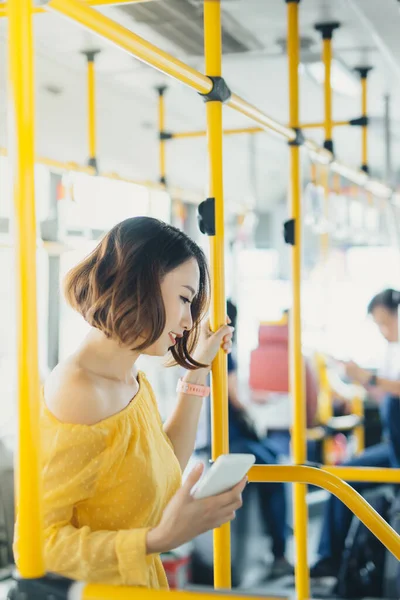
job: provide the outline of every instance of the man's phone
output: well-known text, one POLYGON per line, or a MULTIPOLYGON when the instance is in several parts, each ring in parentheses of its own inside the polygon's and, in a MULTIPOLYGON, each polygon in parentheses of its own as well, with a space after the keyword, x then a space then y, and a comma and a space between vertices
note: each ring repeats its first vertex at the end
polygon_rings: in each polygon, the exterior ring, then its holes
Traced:
POLYGON ((194 487, 191 492, 194 499, 201 499, 212 496, 218 495, 231 489, 242 480, 256 460, 254 454, 227 454, 219 456, 202 478, 194 487))

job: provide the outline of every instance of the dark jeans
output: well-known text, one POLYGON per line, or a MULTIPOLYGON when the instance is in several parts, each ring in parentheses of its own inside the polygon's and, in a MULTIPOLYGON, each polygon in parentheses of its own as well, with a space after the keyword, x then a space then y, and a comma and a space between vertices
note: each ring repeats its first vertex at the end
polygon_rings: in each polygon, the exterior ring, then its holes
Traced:
MULTIPOLYGON (((400 398, 392 396, 386 396, 382 403, 381 410, 381 417, 385 442, 368 448, 362 453, 351 460, 345 463, 346 466, 400 468, 400 398)), ((325 508, 325 512, 318 552, 322 559, 330 558, 339 565, 352 519, 353 513, 335 496, 330 496, 325 508)), ((354 482, 350 483, 354 489, 361 493, 380 484, 365 482, 354 482)))
MULTIPOLYGON (((272 540, 272 551, 275 558, 282 558, 285 554, 286 547, 287 527, 286 521, 287 517, 287 510, 284 483, 256 483, 251 485, 257 486, 257 491, 259 498, 262 517, 262 524, 266 534, 270 535, 272 540)), ((274 448, 274 445, 267 439, 260 441, 244 434, 244 432, 234 416, 230 415, 230 453, 251 453, 255 455, 257 464, 266 465, 273 465, 278 463, 278 454, 274 448)))

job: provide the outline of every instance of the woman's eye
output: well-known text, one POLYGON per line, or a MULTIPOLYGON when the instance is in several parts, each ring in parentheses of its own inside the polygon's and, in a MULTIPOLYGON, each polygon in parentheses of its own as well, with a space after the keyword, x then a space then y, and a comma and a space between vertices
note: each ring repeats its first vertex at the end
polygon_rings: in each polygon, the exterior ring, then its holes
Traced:
POLYGON ((191 303, 189 299, 185 297, 181 296, 180 297, 184 304, 189 303, 189 304, 191 303))

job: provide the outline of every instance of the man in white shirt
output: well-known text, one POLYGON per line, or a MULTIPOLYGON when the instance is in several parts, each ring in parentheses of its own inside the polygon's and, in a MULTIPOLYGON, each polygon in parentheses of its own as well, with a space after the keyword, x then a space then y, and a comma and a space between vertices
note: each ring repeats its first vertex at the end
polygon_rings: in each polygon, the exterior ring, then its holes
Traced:
MULTIPOLYGON (((364 386, 379 401, 384 438, 382 443, 370 447, 347 463, 346 466, 393 468, 400 468, 400 365, 399 320, 400 292, 388 288, 374 297, 368 307, 368 311, 388 344, 386 356, 382 369, 375 375, 352 362, 346 363, 346 375, 352 380, 364 386)), ((335 496, 330 496, 326 506, 325 515, 318 549, 319 559, 310 571, 311 577, 317 578, 338 575, 345 542, 353 516, 350 510, 335 496)), ((377 485, 369 482, 358 482, 350 484, 360 493, 377 485)))

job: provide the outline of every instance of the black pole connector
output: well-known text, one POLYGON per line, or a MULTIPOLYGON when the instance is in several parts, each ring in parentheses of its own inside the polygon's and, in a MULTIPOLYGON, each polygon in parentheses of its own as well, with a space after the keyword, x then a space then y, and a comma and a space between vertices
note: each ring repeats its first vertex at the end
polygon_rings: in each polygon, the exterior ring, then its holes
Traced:
POLYGON ((67 600, 71 589, 75 582, 73 580, 58 576, 49 574, 43 577, 34 579, 25 579, 16 577, 14 585, 9 591, 7 596, 8 600, 67 600))
POLYGON ((97 176, 99 173, 97 158, 95 157, 90 157, 88 160, 88 166, 94 169, 97 176))
POLYGON ((284 223, 284 239, 285 243, 294 246, 295 244, 295 219, 290 219, 284 223))
POLYGON ((370 170, 368 165, 367 164, 364 164, 361 166, 361 170, 365 172, 367 174, 369 174, 370 170))
POLYGON ((291 139, 288 143, 289 146, 301 146, 303 145, 305 141, 305 137, 301 129, 299 128, 293 128, 296 134, 296 136, 292 141, 291 139))
POLYGON ((285 0, 285 1, 287 4, 294 3, 299 4, 301 0, 285 0))
POLYGON ((360 79, 365 79, 367 78, 369 73, 373 68, 372 66, 358 66, 360 67, 355 67, 354 70, 356 72, 360 75, 360 79))
POLYGON ((167 87, 165 84, 164 86, 160 86, 156 87, 157 92, 160 97, 164 96, 165 93, 167 89, 167 87))
POLYGON ((352 126, 357 126, 364 127, 368 126, 369 121, 367 116, 363 116, 358 118, 352 119, 348 122, 352 126))
POLYGON ((173 134, 169 132, 163 131, 162 130, 159 134, 159 139, 162 141, 169 140, 173 138, 173 134))
POLYGON ((231 92, 228 86, 223 77, 215 76, 207 76, 212 81, 213 85, 211 91, 205 94, 200 93, 204 100, 204 102, 217 101, 224 103, 228 101, 231 96, 231 92))
POLYGON ((209 236, 216 236, 215 215, 215 198, 211 197, 200 203, 198 207, 198 212, 197 216, 199 229, 200 229, 201 233, 205 234, 209 236))
POLYGON ((165 186, 167 185, 167 181, 165 176, 161 176, 159 180, 160 184, 164 185, 165 186))
POLYGON ((329 140, 325 140, 323 145, 324 149, 328 150, 329 151, 333 154, 334 154, 334 147, 333 142, 330 138, 329 140))
POLYGON ((92 63, 95 62, 95 58, 97 54, 100 54, 101 50, 99 49, 96 49, 92 50, 84 51, 80 52, 85 56, 86 56, 87 60, 88 63, 92 63))
POLYGON ((341 26, 340 22, 334 21, 330 22, 326 22, 318 23, 314 25, 314 29, 318 31, 322 34, 322 39, 325 40, 331 40, 333 36, 333 32, 341 26))

